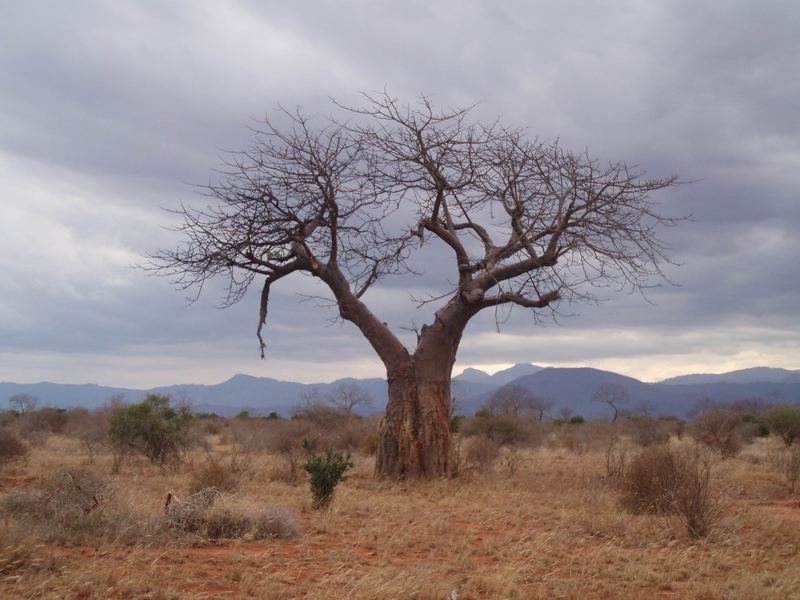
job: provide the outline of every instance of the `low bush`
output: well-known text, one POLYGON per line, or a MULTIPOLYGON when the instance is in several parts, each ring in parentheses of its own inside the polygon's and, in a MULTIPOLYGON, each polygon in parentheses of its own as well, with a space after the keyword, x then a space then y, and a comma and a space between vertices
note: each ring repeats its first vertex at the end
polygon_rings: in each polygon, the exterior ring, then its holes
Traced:
POLYGON ((303 447, 303 440, 310 435, 313 429, 308 422, 294 420, 290 421, 277 421, 273 422, 269 432, 268 445, 269 450, 280 457, 281 464, 272 474, 273 478, 293 485, 298 483, 302 471, 301 468, 306 452, 303 447))
POLYGON ((648 513, 653 514, 666 514, 671 511, 674 492, 680 484, 679 466, 675 455, 668 447, 654 447, 646 450, 631 460, 626 471, 621 479, 621 501, 624 507, 634 514, 648 513))
POLYGON ((800 479, 800 445, 784 446, 771 448, 767 455, 770 466, 778 472, 786 487, 789 494, 792 495, 797 491, 797 484, 800 479))
POLYGON ((680 479, 680 484, 674 494, 673 505, 673 512, 684 526, 691 538, 706 537, 710 532, 712 527, 721 515, 721 506, 718 498, 712 495, 711 485, 711 465, 709 461, 702 458, 697 454, 684 454, 679 456, 678 460, 680 479))
POLYGON ((710 462, 702 458, 699 453, 678 453, 665 446, 649 448, 632 460, 621 485, 622 490, 621 503, 632 512, 674 516, 682 523, 691 538, 706 537, 721 514, 720 501, 712 495, 710 462))
POLYGON ((233 465, 227 465, 216 459, 211 459, 194 473, 190 481, 189 490, 191 494, 197 493, 206 488, 213 488, 225 492, 232 492, 237 490, 240 483, 240 475, 237 468, 233 465))
POLYGON ((522 418, 508 414, 494 414, 488 410, 482 409, 477 412, 474 417, 468 420, 462 427, 463 434, 468 437, 482 436, 500 445, 508 445, 519 444, 526 441, 530 438, 529 430, 522 418))
POLYGON ((784 405, 777 405, 769 408, 761 418, 762 423, 768 428, 769 432, 779 436, 787 447, 792 446, 794 442, 800 439, 800 406, 784 405))
POLYGON ((303 468, 309 473, 312 498, 312 508, 319 510, 330 508, 337 485, 346 479, 345 472, 354 466, 349 453, 335 452, 331 449, 327 449, 325 455, 316 454, 314 443, 308 438, 304 440, 303 445, 308 454, 308 459, 303 468))
POLYGON ((743 413, 735 410, 722 408, 710 408, 702 411, 690 425, 690 433, 698 441, 718 453, 723 458, 729 458, 739 453, 747 441, 753 437, 754 431, 753 424, 745 422, 743 413))
POLYGON ((289 511, 281 507, 270 506, 255 514, 243 513, 224 506, 218 506, 218 502, 224 495, 211 487, 194 494, 184 501, 179 500, 173 495, 169 493, 165 507, 165 514, 162 522, 169 529, 182 533, 194 535, 210 539, 235 539, 249 536, 254 539, 289 538, 296 536, 298 531, 295 518, 289 511))
POLYGON ((298 532, 298 527, 295 519, 291 512, 284 508, 276 506, 270 506, 265 508, 252 519, 252 533, 254 539, 289 539, 297 536, 298 532))
POLYGON ((34 533, 44 542, 62 544, 84 544, 89 540, 96 541, 100 540, 123 543, 134 543, 148 536, 149 521, 115 502, 116 486, 85 473, 75 472, 65 472, 51 479, 43 489, 35 491, 17 491, 3 497, 0 503, 0 512, 6 520, 34 533))
POLYGON ((27 446, 14 434, 9 431, 4 429, 0 429, 0 467, 12 462, 26 457, 29 451, 27 446))
POLYGON ((18 419, 17 426, 20 432, 26 436, 33 434, 59 434, 63 433, 67 425, 69 418, 68 412, 63 409, 48 407, 43 408, 22 414, 18 419))
POLYGON ((253 527, 252 519, 248 515, 239 514, 227 509, 222 510, 212 510, 205 516, 204 521, 205 528, 204 535, 209 539, 234 539, 243 537, 249 533, 253 527))
POLYGON ((148 458, 153 463, 163 466, 167 461, 180 459, 181 453, 191 445, 189 430, 193 416, 188 406, 172 407, 170 397, 150 393, 141 403, 117 407, 111 413, 109 419, 109 438, 116 451, 122 453, 132 451, 140 453, 148 458))
POLYGON ((667 427, 663 422, 648 416, 635 416, 629 418, 626 423, 632 439, 640 446, 645 448, 658 445, 669 443, 669 432, 667 427))
POLYGON ((464 452, 464 459, 467 467, 483 473, 490 471, 498 458, 500 453, 500 444, 494 440, 485 435, 471 436, 466 441, 466 446, 464 452))

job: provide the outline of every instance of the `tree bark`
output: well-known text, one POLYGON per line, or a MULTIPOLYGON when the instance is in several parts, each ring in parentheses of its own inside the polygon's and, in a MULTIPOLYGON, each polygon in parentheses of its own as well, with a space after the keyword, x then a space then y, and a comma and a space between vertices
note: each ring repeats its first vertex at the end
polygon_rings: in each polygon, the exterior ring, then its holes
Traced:
POLYGON ((376 475, 395 479, 445 477, 448 473, 451 435, 450 428, 450 371, 435 377, 417 372, 413 359, 406 370, 389 377, 389 397, 386 413, 380 424, 376 464, 376 475))
POLYGON ((388 390, 389 394, 386 413, 380 424, 375 472, 377 476, 395 479, 447 477, 450 471, 451 425, 450 418, 451 400, 451 374, 462 333, 474 311, 455 298, 437 313, 434 325, 422 327, 416 351, 400 368, 387 368, 388 390))

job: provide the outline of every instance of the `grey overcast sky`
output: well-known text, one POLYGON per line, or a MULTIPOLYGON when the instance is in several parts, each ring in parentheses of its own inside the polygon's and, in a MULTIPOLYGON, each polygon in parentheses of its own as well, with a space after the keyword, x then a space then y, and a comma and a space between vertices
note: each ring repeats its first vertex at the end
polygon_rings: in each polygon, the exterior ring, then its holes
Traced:
MULTIPOLYGON (((0 43, 0 380, 147 386, 184 382, 216 383, 238 372, 303 381, 326 381, 342 376, 383 376, 382 366, 352 325, 328 322, 334 313, 297 297, 314 286, 302 278, 275 288, 265 362, 257 358, 257 289, 234 308, 219 310, 220 293, 210 288, 193 306, 166 282, 132 268, 147 252, 177 244, 177 238, 164 228, 173 218, 162 209, 198 200, 194 185, 209 183, 225 149, 242 149, 251 142, 247 126, 280 105, 327 112, 329 97, 351 102, 359 91, 384 89, 410 102, 422 92, 439 104, 466 105, 481 100, 478 115, 528 127, 542 138, 559 138, 566 148, 638 164, 655 176, 676 174, 695 182, 656 195, 667 215, 693 214, 693 221, 664 233, 680 266, 667 270, 675 285, 651 290, 649 299, 601 291, 606 303, 561 307, 574 315, 541 327, 522 310, 513 314, 496 334, 493 315, 480 316, 465 332, 456 371, 469 365, 492 370, 520 361, 557 366, 591 365, 651 380, 688 372, 715 372, 759 365, 800 369, 800 3, 793 1, 522 1, 266 1, 146 0, 131 2, 3 2, 0 43)), ((435 256, 429 275, 373 291, 367 301, 394 328, 422 321, 408 294, 435 288, 435 256)))

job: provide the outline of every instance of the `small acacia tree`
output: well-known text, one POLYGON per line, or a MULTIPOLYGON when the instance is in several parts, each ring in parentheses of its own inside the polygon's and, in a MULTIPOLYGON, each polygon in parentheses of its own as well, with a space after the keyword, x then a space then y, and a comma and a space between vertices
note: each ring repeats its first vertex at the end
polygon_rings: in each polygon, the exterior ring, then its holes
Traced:
POLYGON ((540 397, 526 389, 516 385, 509 384, 501 387, 496 390, 485 404, 484 408, 495 414, 512 415, 516 417, 525 416, 534 417, 541 421, 548 410, 552 409, 553 404, 550 400, 540 397))
POLYGON ((618 420, 620 413, 620 406, 628 402, 631 397, 627 389, 623 384, 611 382, 612 383, 604 383, 597 386, 592 395, 592 399, 596 402, 607 404, 613 411, 612 423, 618 420))
POLYGON ((373 398, 369 393, 356 383, 350 382, 341 382, 326 394, 326 399, 328 403, 352 415, 356 407, 369 407, 373 402, 373 398))
POLYGON ((446 476, 450 445, 450 374, 465 327, 481 310, 517 306, 531 310, 535 320, 561 300, 589 299, 591 284, 638 288, 653 275, 659 276, 665 248, 657 236, 659 226, 675 222, 657 212, 649 194, 676 183, 675 177, 651 179, 621 162, 604 163, 563 149, 557 144, 528 138, 526 130, 472 121, 470 109, 436 109, 426 97, 407 106, 385 94, 366 97, 363 107, 338 108, 340 116, 309 118, 300 113, 283 112, 284 126, 268 119, 256 134, 252 149, 229 156, 227 174, 206 190, 216 203, 199 210, 181 206, 185 244, 154 255, 153 269, 175 278, 177 285, 201 287, 210 277, 223 276, 229 281, 228 303, 237 302, 257 279, 262 283, 258 332, 263 357, 263 333, 272 286, 300 273, 316 278, 328 288, 342 318, 358 327, 386 367, 389 390, 388 408, 380 426, 376 474, 389 477, 446 476), (452 256, 452 283, 432 321, 418 331, 416 348, 406 348, 391 328, 366 305, 370 290, 386 276, 413 272, 410 256, 423 245, 439 245, 452 256))
POLYGON ((769 408, 765 413, 762 418, 763 423, 769 428, 770 432, 780 437, 788 448, 800 438, 800 406, 784 405, 777 405, 769 408))
POLYGON ((119 406, 113 409, 109 417, 109 439, 116 452, 137 452, 145 456, 152 462, 163 466, 167 461, 179 458, 181 453, 189 444, 189 429, 193 416, 188 406, 182 405, 172 407, 169 395, 148 394, 141 403, 119 406))
POLYGON ((40 401, 36 397, 26 393, 20 393, 11 396, 9 399, 9 403, 14 411, 15 411, 20 415, 25 415, 34 411, 40 401))

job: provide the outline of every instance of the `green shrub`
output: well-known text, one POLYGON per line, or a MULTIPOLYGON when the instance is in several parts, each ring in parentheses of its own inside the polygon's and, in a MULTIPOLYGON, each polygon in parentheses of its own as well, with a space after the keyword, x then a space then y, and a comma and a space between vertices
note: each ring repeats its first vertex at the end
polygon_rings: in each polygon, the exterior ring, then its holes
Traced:
POLYGON ((769 408, 762 417, 762 421, 770 431, 781 438, 786 446, 789 447, 800 438, 800 406, 782 405, 777 405, 769 408))
POLYGON ((453 415, 450 420, 450 429, 452 433, 460 433, 465 417, 462 415, 453 415))
POLYGON ((169 395, 149 394, 141 403, 118 407, 112 411, 109 420, 109 437, 112 445, 117 452, 125 453, 131 450, 142 454, 155 464, 164 465, 167 461, 180 459, 181 452, 190 445, 189 429, 193 418, 191 411, 187 406, 171 407, 169 395))
POLYGON ((302 443, 309 456, 308 460, 304 466, 304 470, 310 474, 310 484, 312 496, 312 508, 317 509, 328 509, 332 503, 336 486, 346 479, 345 472, 354 466, 349 453, 335 452, 328 448, 324 456, 317 455, 312 441, 307 438, 302 443))

